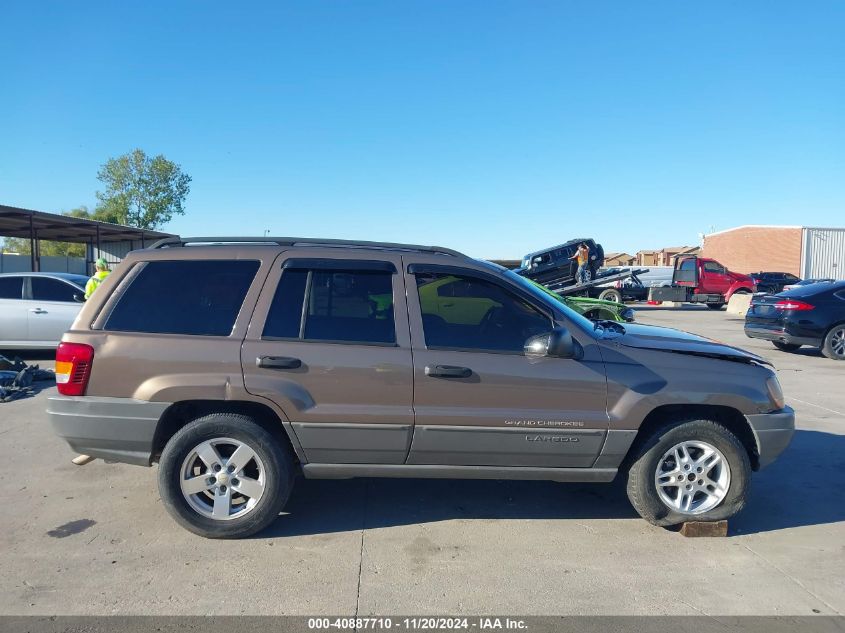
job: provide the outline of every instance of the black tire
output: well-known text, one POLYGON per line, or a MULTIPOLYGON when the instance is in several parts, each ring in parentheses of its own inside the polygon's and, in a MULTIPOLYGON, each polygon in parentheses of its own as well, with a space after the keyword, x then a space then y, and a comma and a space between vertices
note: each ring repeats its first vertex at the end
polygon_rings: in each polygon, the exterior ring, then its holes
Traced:
POLYGON ((280 441, 248 416, 229 413, 217 413, 198 418, 179 430, 167 443, 160 458, 158 478, 160 496, 168 512, 181 526, 194 533, 207 538, 242 538, 252 535, 270 525, 278 516, 288 499, 293 488, 294 474, 294 461, 288 447, 284 447, 280 441), (260 459, 264 467, 264 490, 255 506, 242 517, 220 520, 204 516, 189 504, 180 487, 182 466, 191 451, 204 442, 221 438, 231 438, 248 445, 260 459))
POLYGON ((707 307, 713 310, 720 310, 724 307, 725 303, 706 303, 707 307))
POLYGON ((751 465, 747 451, 737 437, 722 425, 709 420, 691 420, 669 424, 659 429, 638 446, 628 469, 627 492, 629 499, 636 511, 647 521, 657 526, 672 526, 688 521, 715 521, 727 519, 739 512, 745 505, 749 492, 751 476, 751 465), (654 478, 662 458, 667 451, 677 444, 686 441, 699 441, 708 443, 719 450, 725 458, 730 469, 730 482, 724 499, 712 509, 700 514, 681 513, 669 507, 658 496, 654 478))
POLYGON ((614 288, 608 288, 601 291, 598 296, 598 299, 603 300, 612 301, 618 303, 622 303, 622 293, 618 289, 614 288))
POLYGON ((779 350, 786 352, 793 352, 799 349, 802 346, 799 344, 792 344, 779 341, 772 341, 773 345, 779 350))
POLYGON ((845 323, 839 323, 830 328, 826 334, 821 347, 822 353, 828 358, 835 360, 845 360, 845 348, 842 348, 840 341, 845 335, 845 323))

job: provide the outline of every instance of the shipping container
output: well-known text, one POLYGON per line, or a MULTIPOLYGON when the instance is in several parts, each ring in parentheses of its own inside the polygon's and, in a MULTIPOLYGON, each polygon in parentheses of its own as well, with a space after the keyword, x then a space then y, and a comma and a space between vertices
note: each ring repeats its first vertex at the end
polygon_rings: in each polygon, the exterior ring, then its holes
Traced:
POLYGON ((828 228, 804 227, 801 269, 801 278, 831 278, 841 280, 845 279, 845 228, 828 228))

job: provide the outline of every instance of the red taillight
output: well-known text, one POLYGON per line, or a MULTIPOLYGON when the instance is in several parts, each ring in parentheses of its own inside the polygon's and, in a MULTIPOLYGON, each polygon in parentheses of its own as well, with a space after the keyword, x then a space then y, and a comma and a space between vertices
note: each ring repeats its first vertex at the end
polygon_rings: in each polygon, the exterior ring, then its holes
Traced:
POLYGON ((95 350, 89 345, 74 343, 63 342, 58 345, 56 356, 56 380, 58 392, 63 395, 74 396, 80 396, 85 394, 91 370, 95 350))
POLYGON ((778 302, 774 305, 775 309, 794 311, 805 311, 814 309, 815 306, 798 300, 785 299, 778 302))

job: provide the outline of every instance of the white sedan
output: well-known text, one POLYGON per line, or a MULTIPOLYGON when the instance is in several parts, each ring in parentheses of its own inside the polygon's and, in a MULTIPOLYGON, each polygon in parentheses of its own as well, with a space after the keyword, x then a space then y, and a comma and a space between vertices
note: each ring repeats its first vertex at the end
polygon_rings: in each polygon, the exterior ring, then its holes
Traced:
POLYGON ((48 349, 57 347, 62 336, 70 327, 84 303, 84 287, 89 277, 64 273, 40 273, 22 272, 0 274, 0 349, 48 349))

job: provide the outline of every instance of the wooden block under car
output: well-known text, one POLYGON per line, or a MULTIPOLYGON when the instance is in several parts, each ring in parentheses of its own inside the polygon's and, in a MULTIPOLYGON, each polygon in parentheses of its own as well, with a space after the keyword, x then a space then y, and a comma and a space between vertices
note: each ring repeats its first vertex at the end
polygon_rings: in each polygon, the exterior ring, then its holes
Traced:
POLYGON ((713 522, 685 522, 682 526, 680 532, 685 537, 727 537, 728 524, 727 520, 722 520, 713 522))

